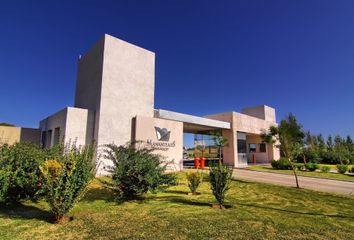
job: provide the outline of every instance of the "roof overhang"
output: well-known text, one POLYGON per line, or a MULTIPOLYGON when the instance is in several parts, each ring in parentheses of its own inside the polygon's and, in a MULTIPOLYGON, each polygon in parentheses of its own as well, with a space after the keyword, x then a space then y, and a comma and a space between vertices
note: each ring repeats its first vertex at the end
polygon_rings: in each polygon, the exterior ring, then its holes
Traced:
POLYGON ((228 122, 217 120, 186 114, 169 111, 161 109, 156 109, 154 112, 154 117, 163 119, 176 121, 183 122, 183 124, 184 132, 197 133, 203 131, 210 131, 224 129, 231 129, 231 124, 228 122))

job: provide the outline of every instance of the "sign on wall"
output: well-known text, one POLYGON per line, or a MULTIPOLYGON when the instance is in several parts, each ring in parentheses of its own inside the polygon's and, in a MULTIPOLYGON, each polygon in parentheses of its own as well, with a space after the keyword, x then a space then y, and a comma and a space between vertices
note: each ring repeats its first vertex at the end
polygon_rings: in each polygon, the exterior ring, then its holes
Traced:
POLYGON ((168 151, 170 147, 171 148, 174 148, 176 144, 175 145, 175 141, 170 141, 170 139, 171 131, 170 131, 166 128, 161 128, 156 126, 154 127, 156 134, 156 140, 151 139, 147 139, 147 144, 151 146, 153 148, 157 150, 168 151))

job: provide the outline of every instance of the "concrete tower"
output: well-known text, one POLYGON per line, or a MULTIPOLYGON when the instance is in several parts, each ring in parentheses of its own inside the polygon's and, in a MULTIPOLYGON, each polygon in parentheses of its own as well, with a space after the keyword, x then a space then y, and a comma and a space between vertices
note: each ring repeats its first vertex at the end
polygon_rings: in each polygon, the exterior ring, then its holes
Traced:
POLYGON ((132 130, 133 126, 132 121, 134 117, 139 116, 153 117, 154 111, 154 90, 155 68, 155 54, 152 52, 106 34, 79 60, 75 100, 75 107, 87 109, 95 111, 94 139, 98 145, 113 143, 120 145, 132 140, 132 130))

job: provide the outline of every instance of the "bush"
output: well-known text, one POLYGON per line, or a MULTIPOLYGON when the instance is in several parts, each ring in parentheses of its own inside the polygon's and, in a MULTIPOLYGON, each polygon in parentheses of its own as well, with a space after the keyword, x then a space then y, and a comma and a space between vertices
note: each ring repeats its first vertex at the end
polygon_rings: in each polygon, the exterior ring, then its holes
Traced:
POLYGON ((322 172, 327 173, 332 169, 328 166, 322 166, 321 169, 322 172))
POLYGON ((290 164, 288 160, 289 159, 283 158, 278 159, 280 160, 273 160, 272 159, 271 164, 274 169, 281 170, 290 170, 292 169, 290 164))
POLYGON ((349 167, 348 171, 349 173, 353 173, 354 171, 354 166, 350 166, 352 167, 349 167))
POLYGON ((339 173, 343 174, 347 172, 348 168, 348 165, 341 164, 337 164, 336 166, 339 173))
POLYGON ((93 158, 94 156, 94 152, 93 147, 88 146, 78 150, 74 145, 66 149, 62 148, 62 153, 58 159, 47 161, 39 167, 43 176, 46 201, 48 202, 50 209, 58 223, 62 222, 66 214, 73 208, 75 203, 79 201, 84 194, 87 186, 94 176, 96 168, 96 164, 93 158))
POLYGON ((299 171, 303 169, 304 165, 305 164, 299 163, 294 163, 294 167, 298 169, 296 170, 300 170, 299 171))
POLYGON ((107 149, 105 151, 106 157, 112 161, 114 165, 109 171, 111 172, 114 183, 114 188, 118 193, 120 199, 130 199, 146 193, 149 191, 154 193, 167 187, 167 186, 175 184, 176 178, 175 174, 164 174, 167 165, 161 165, 160 158, 158 155, 152 153, 153 149, 147 149, 149 148, 134 146, 131 142, 126 145, 124 146, 119 146, 112 144, 106 145, 107 149))
POLYGON ((200 172, 188 172, 187 174, 188 186, 190 189, 192 194, 196 194, 197 189, 202 182, 203 178, 203 174, 200 172))
POLYGON ((41 183, 39 165, 44 161, 45 157, 44 151, 39 146, 29 143, 17 143, 11 146, 5 145, 0 145, 0 202, 4 202, 9 203, 18 201, 22 199, 36 199, 41 193, 41 183))
POLYGON ((305 169, 309 171, 314 171, 318 169, 319 169, 319 165, 316 163, 306 163, 305 165, 305 169))
POLYGON ((222 163, 217 163, 219 164, 211 164, 210 167, 210 174, 209 172, 210 181, 212 192, 214 196, 217 201, 221 206, 224 202, 226 192, 229 190, 232 176, 232 168, 229 167, 221 164, 222 163))

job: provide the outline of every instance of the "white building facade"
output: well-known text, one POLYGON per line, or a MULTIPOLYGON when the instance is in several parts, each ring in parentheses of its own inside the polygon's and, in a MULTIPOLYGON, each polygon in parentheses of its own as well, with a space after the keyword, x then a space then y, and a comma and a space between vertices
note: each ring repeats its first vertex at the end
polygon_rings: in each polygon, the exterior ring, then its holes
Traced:
MULTIPOLYGON (((228 143, 224 148, 224 163, 234 167, 246 166, 251 153, 253 158, 257 158, 259 162, 268 162, 272 159, 279 159, 279 151, 273 146, 262 143, 259 135, 262 130, 276 124, 275 112, 273 108, 264 105, 252 108, 246 108, 241 113, 231 112, 211 115, 203 117, 194 116, 154 108, 155 70, 155 53, 131 44, 106 34, 84 55, 79 60, 74 107, 68 107, 40 121, 41 142, 44 147, 50 147, 62 141, 66 143, 75 141, 77 145, 82 145, 95 143, 99 148, 110 143, 121 145, 131 141, 141 141, 154 148, 156 153, 160 154, 170 165, 172 169, 177 171, 182 168, 183 142, 183 133, 197 133, 201 131, 211 131, 218 130, 228 139, 228 143)), ((106 166, 111 163, 101 156, 100 163, 99 175, 106 175, 106 166)))

